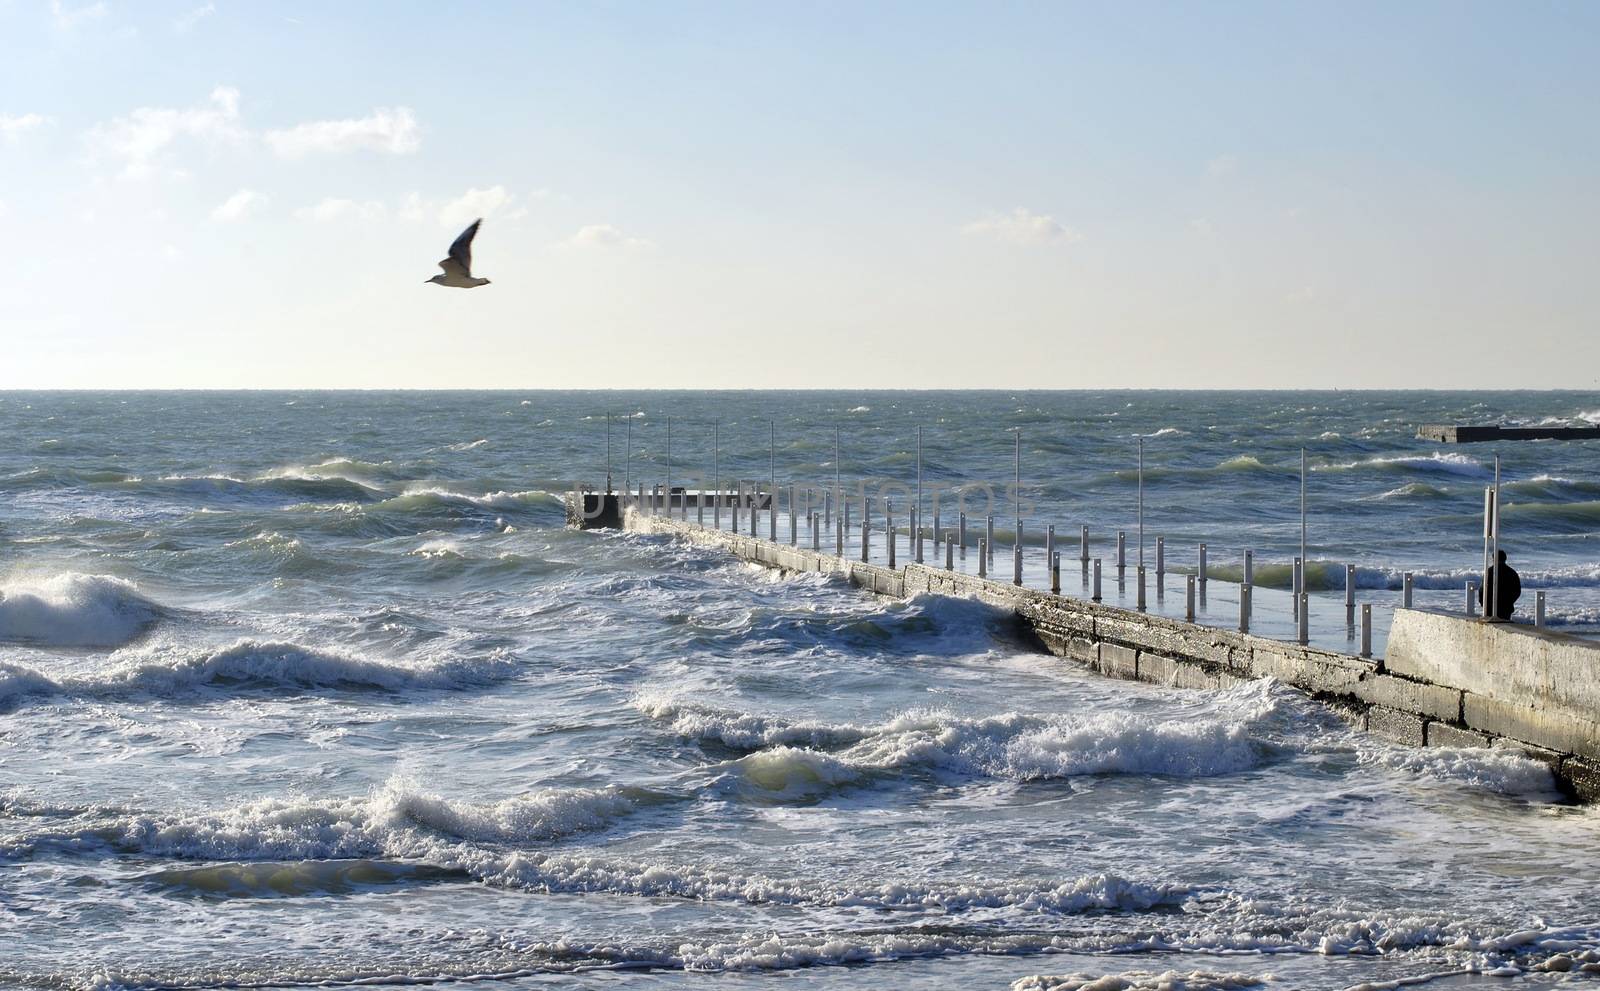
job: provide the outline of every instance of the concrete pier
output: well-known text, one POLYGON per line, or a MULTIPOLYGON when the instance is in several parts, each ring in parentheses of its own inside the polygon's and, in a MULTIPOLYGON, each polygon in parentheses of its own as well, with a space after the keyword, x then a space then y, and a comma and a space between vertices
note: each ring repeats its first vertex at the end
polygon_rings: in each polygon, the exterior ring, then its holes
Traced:
POLYGON ((1471 443, 1522 440, 1576 440, 1600 438, 1600 426, 1584 427, 1510 427, 1495 425, 1425 425, 1418 428, 1416 438, 1444 443, 1471 443))
MULTIPOLYGON (((1560 785, 1582 801, 1600 800, 1600 689, 1592 674, 1600 663, 1600 644, 1507 624, 1482 623, 1459 615, 1398 610, 1386 659, 1371 659, 1116 607, 914 562, 900 567, 861 562, 624 508, 623 528, 719 546, 744 560, 790 571, 833 573, 875 593, 901 598, 924 592, 975 599, 1010 612, 1042 648, 1106 675, 1193 689, 1218 689, 1269 675, 1323 702, 1357 726, 1399 742, 1421 746, 1490 746, 1515 750, 1550 767, 1560 785)), ((1241 626, 1248 624, 1248 592, 1241 603, 1241 626)), ((987 541, 980 541, 980 561, 987 560, 987 541)))

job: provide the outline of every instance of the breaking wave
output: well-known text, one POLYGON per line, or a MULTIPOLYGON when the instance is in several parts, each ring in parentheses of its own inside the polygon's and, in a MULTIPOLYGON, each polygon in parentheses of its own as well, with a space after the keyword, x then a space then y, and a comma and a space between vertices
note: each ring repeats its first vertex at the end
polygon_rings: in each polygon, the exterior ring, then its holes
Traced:
POLYGON ((138 592, 134 584, 108 575, 60 574, 36 584, 10 583, 0 587, 0 640, 63 647, 117 647, 140 636, 164 614, 161 607, 138 592))
POLYGON ((136 695, 173 698, 208 688, 257 689, 269 688, 371 690, 394 692, 423 689, 450 690, 477 687, 511 676, 517 668, 511 657, 499 652, 477 659, 455 659, 428 665, 387 662, 310 648, 293 643, 243 640, 228 646, 195 652, 166 646, 114 657, 109 664, 94 673, 55 677, 19 665, 0 662, 0 704, 14 703, 27 696, 60 696, 84 698, 114 698, 136 695))
POLYGON ((756 790, 787 797, 809 795, 891 772, 918 770, 1021 781, 1099 774, 1159 775, 1177 777, 1212 777, 1256 768, 1280 749, 1267 732, 1283 698, 1264 683, 1234 689, 1223 702, 1235 710, 1226 718, 1159 719, 1121 712, 1042 716, 1010 713, 984 718, 967 718, 943 711, 911 711, 879 724, 864 726, 790 722, 775 717, 725 711, 668 700, 646 698, 635 703, 647 716, 668 722, 679 736, 756 752, 722 766, 724 773, 756 790))

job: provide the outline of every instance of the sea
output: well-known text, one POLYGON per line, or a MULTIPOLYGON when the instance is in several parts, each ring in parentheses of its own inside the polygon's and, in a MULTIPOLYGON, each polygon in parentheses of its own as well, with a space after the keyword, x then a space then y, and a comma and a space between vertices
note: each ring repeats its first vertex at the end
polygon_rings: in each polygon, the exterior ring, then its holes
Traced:
POLYGON ((1376 654, 1409 571, 1418 605, 1459 610, 1482 564, 1484 491, 1500 474, 1502 546, 1523 578, 1522 620, 1541 590, 1553 631, 1600 636, 1600 441, 1444 446, 1414 439, 1420 423, 1600 424, 1600 393, 1304 392, 200 392, 0 392, 0 988, 90 989, 403 987, 1056 989, 1547 987, 1600 982, 1600 812, 1564 801, 1545 767, 1504 749, 1412 750, 1354 730, 1325 707, 1269 679, 1213 693, 1109 680, 1036 650, 1004 615, 971 600, 878 598, 830 576, 769 572, 672 537, 566 527, 562 497, 576 487, 775 485, 784 515, 757 520, 787 541, 789 492, 806 493, 795 539, 831 549, 847 506, 855 555, 863 507, 884 555, 888 509, 902 562, 917 553, 903 522, 921 476, 923 522, 970 528, 951 566, 973 571, 994 515, 997 577, 1010 578, 1020 516, 1026 584, 1048 582, 1044 546, 1054 525, 1064 595, 1091 594, 1078 537, 1087 526, 1108 602, 1131 606, 1137 561, 1164 557, 1149 608, 1181 616, 1203 541, 1209 565, 1197 621, 1236 629, 1244 550, 1253 552, 1256 632, 1294 636, 1289 576, 1305 530, 1311 638, 1323 647, 1361 649, 1345 598, 1374 607, 1376 654))

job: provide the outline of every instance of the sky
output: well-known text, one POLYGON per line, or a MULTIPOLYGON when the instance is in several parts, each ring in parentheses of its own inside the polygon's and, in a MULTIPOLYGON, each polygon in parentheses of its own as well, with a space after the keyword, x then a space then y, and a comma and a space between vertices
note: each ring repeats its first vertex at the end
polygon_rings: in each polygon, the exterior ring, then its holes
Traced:
POLYGON ((1600 58, 1600 3, 466 3, 246 3, 227 0, 0 0, 0 388, 1594 388, 1600 384, 1600 58), (467 291, 426 284, 456 232, 481 215, 473 269, 492 284, 467 291))

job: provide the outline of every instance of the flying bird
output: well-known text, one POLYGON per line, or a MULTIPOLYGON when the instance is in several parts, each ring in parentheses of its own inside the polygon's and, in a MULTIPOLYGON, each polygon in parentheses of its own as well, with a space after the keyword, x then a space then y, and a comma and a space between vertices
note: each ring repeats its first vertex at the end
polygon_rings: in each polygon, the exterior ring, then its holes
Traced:
POLYGON ((489 284, 490 279, 474 277, 471 273, 471 249, 473 240, 482 222, 480 217, 464 230, 451 244, 446 258, 437 263, 444 273, 434 276, 425 282, 456 288, 472 288, 489 284))

